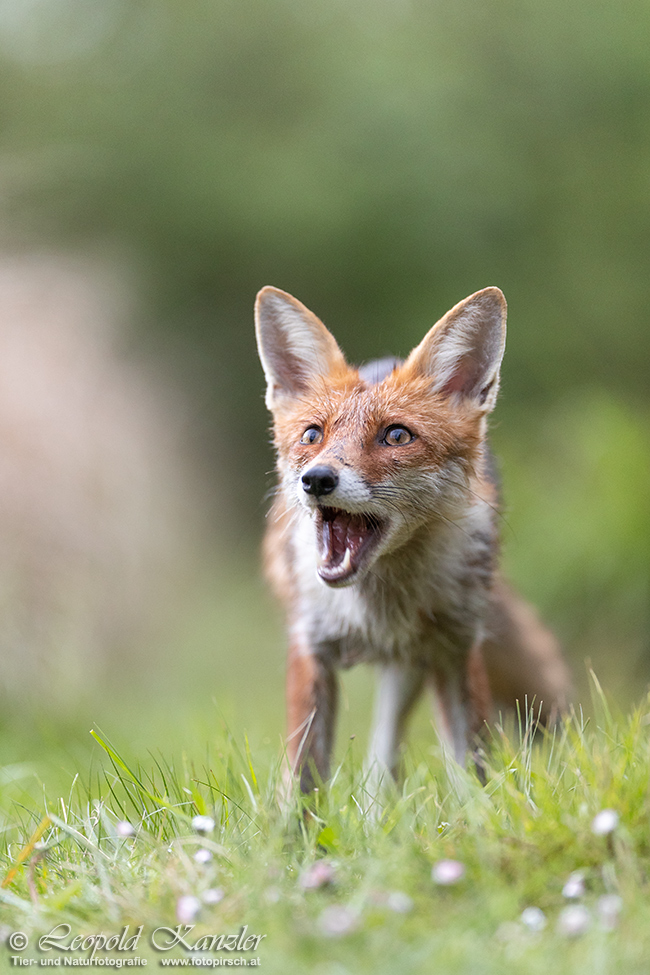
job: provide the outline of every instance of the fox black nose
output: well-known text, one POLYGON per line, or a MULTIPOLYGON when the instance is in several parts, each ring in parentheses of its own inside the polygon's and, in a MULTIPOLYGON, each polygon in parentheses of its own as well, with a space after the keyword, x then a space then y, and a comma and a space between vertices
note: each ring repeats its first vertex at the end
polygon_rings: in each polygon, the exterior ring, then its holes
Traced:
POLYGON ((314 466, 302 475, 302 485, 305 492, 318 497, 332 493, 335 489, 338 483, 338 477, 336 473, 332 468, 325 466, 314 466))

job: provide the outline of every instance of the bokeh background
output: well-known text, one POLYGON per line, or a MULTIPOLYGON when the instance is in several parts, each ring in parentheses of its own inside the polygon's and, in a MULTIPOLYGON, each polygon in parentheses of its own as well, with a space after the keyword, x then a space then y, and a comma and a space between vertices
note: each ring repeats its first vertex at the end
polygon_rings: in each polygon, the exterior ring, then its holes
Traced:
MULTIPOLYGON (((193 749, 223 725, 276 755, 283 724, 284 641, 280 616, 259 579, 258 553, 273 465, 252 325, 252 303, 259 286, 273 284, 295 294, 329 324, 352 361, 408 351, 447 308, 478 288, 498 284, 509 300, 509 340, 492 437, 505 481, 504 560, 508 573, 558 631, 574 669, 577 701, 587 702, 586 662, 622 704, 641 698, 650 676, 648 568, 650 297, 650 6, 641 0, 454 0, 22 0, 0 0, 0 760, 49 778, 88 764, 92 724, 140 759, 148 750, 193 749)), ((342 736, 364 733, 373 676, 365 670, 346 679, 342 736)))

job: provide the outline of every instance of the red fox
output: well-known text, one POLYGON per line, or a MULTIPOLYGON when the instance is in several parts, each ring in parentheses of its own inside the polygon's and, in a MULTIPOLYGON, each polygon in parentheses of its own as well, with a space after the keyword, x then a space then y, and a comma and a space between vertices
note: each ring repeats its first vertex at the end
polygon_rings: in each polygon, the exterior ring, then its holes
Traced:
POLYGON ((557 643, 530 607, 497 576, 498 490, 486 439, 487 417, 495 405, 505 341, 506 301, 498 287, 486 288, 464 299, 435 324, 405 361, 384 359, 357 369, 347 364, 333 336, 313 313, 290 294, 267 286, 257 296, 255 311, 258 348, 267 383, 266 403, 272 414, 279 481, 265 540, 266 575, 287 609, 290 641, 287 684, 288 762, 304 793, 328 778, 337 703, 337 669, 363 661, 376 665, 379 675, 369 762, 374 771, 395 773, 405 721, 424 687, 433 689, 439 729, 460 764, 471 750, 480 773, 477 745, 492 703, 536 702, 546 716, 565 708, 571 680, 557 643))

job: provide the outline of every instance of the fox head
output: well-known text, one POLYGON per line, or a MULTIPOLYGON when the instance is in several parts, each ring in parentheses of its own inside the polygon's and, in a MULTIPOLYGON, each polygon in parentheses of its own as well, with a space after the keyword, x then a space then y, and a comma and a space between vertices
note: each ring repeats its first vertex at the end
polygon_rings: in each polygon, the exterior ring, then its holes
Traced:
POLYGON ((470 480, 483 453, 487 415, 495 405, 505 341, 506 301, 500 289, 491 286, 462 300, 435 324, 404 362, 385 360, 360 369, 348 365, 333 336, 313 313, 291 295, 272 287, 264 287, 257 296, 255 311, 258 348, 267 383, 266 403, 273 416, 281 488, 286 503, 313 520, 316 569, 321 580, 332 588, 353 584, 362 578, 382 556, 406 544, 420 528, 459 518, 467 507, 470 480))

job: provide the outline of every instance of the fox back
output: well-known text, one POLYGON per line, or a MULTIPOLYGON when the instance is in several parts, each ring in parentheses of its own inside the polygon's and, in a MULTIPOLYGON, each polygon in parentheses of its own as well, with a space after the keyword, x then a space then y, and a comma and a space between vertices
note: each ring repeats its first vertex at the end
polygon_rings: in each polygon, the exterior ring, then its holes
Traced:
POLYGON ((569 680, 554 639, 496 576, 498 545, 498 494, 486 440, 487 417, 496 402, 505 338, 506 302, 499 288, 484 289, 455 306, 433 327, 405 361, 383 360, 358 369, 349 365, 326 327, 296 299, 272 287, 259 292, 255 313, 258 345, 267 381, 267 407, 272 411, 279 483, 265 544, 267 574, 287 608, 290 638, 288 685, 289 758, 304 790, 328 774, 337 696, 336 668, 362 661, 378 665, 380 678, 369 766, 378 774, 394 769, 405 719, 424 686, 433 688, 441 730, 459 761, 473 749, 490 711, 490 682, 486 668, 486 650, 495 647, 494 690, 519 690, 517 680, 539 680, 525 692, 545 696, 546 708, 562 707, 569 680))

